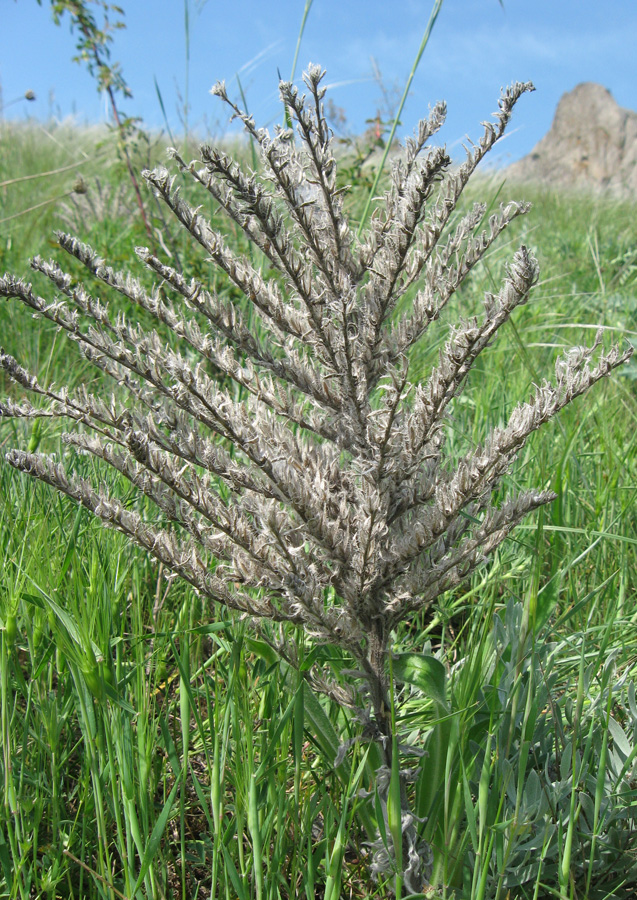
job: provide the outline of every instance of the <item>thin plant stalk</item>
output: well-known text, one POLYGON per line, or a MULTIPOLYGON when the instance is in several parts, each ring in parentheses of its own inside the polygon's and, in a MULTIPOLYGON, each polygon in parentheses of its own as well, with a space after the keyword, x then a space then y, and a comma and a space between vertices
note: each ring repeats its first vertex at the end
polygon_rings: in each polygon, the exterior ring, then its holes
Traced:
POLYGON ((190 23, 189 0, 184 0, 184 7, 185 61, 184 106, 183 104, 184 123, 184 139, 183 143, 184 149, 184 154, 188 152, 187 148, 189 132, 188 130, 189 118, 189 90, 190 68, 190 23))
MULTIPOLYGON (((310 10, 313 4, 314 0, 306 0, 305 5, 295 49, 291 70, 290 81, 293 82, 295 77, 299 54, 303 36, 310 10)), ((286 127, 292 128, 292 117, 286 104, 284 107, 284 114, 286 127)))
POLYGON ((358 229, 357 237, 361 236, 367 221, 371 205, 374 199, 393 142, 403 109, 407 99, 411 85, 429 40, 434 26, 442 7, 443 0, 434 0, 434 4, 417 53, 410 72, 387 139, 384 152, 377 168, 372 186, 369 191, 358 229))
POLYGON ((304 10, 298 35, 292 65, 290 77, 290 81, 293 82, 296 75, 296 70, 300 49, 305 28, 309 13, 313 4, 314 0, 306 0, 304 10))

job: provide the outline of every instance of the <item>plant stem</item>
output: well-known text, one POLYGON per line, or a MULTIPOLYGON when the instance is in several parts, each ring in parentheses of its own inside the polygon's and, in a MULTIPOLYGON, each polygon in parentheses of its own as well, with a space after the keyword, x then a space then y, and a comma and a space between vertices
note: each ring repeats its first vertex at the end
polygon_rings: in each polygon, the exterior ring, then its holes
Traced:
POLYGON ((378 185, 387 160, 406 100, 414 77, 423 54, 428 42, 435 23, 442 6, 443 0, 435 0, 418 52, 407 80, 403 94, 396 113, 380 164, 378 168, 371 188, 368 195, 356 237, 360 238, 369 214, 370 207, 375 196, 378 185))
MULTIPOLYGON (((129 177, 135 194, 136 200, 145 229, 153 247, 155 247, 154 236, 147 217, 142 198, 138 180, 134 171, 126 143, 123 125, 119 114, 112 85, 106 84, 105 89, 108 96, 120 141, 121 147, 129 177)), ((91 39, 90 30, 80 22, 80 29, 89 43, 90 49, 99 70, 104 66, 100 53, 95 44, 91 39)))

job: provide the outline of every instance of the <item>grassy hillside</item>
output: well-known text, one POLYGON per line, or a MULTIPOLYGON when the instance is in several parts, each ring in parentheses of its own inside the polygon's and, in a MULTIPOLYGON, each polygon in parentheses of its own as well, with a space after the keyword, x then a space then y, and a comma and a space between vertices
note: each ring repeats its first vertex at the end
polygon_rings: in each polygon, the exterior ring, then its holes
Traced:
MULTIPOLYGON (((389 885, 371 883, 365 863, 376 810, 358 791, 368 786, 368 745, 356 742, 335 768, 338 734, 359 732, 337 705, 321 705, 273 647, 274 629, 259 635, 225 610, 206 608, 190 589, 65 499, 15 473, 3 460, 0 464, 0 777, 0 898, 286 898, 390 897, 389 885)), ((413 621, 396 636, 396 649, 432 649, 447 669, 449 716, 416 688, 403 687, 404 728, 425 748, 414 789, 425 836, 434 847, 441 896, 464 898, 624 898, 637 895, 637 577, 637 364, 604 381, 530 442, 516 465, 508 486, 553 488, 559 499, 514 532, 492 562, 461 590, 445 595, 430 618, 413 621)), ((517 243, 526 242, 539 258, 543 274, 530 302, 485 354, 452 412, 453 440, 477 442, 551 371, 558 352, 575 343, 591 343, 600 324, 614 340, 635 340, 637 333, 637 210, 634 204, 520 189, 494 173, 473 189, 492 205, 512 198, 533 200, 534 208, 472 274, 451 309, 471 315, 485 291, 496 289, 517 243)), ((131 247, 148 242, 112 133, 61 126, 12 126, 0 123, 0 270, 26 275, 30 255, 52 256, 69 266, 51 236, 57 227, 77 232, 117 266, 135 268, 131 247)), ((62 338, 13 302, 0 304, 0 344, 49 383, 107 388, 62 338)), ((0 445, 65 454, 59 423, 36 426, 0 422, 0 445)), ((188 273, 202 275, 221 293, 229 290, 203 257, 194 255, 170 222, 159 247, 188 273)), ((412 357, 413 371, 427 374, 446 335, 443 322, 430 342, 412 357)), ((133 161, 138 169, 163 158, 162 142, 139 140, 133 161)), ((321 661, 334 652, 297 635, 299 657, 321 661)), ((159 209, 145 197, 153 228, 163 227, 159 209)), ((94 461, 78 456, 73 464, 79 474, 92 472, 94 461)), ((349 201, 355 209, 363 201, 356 181, 349 201)), ((0 376, 1 396, 20 394, 0 376)), ((116 308, 135 317, 119 297, 116 308)))

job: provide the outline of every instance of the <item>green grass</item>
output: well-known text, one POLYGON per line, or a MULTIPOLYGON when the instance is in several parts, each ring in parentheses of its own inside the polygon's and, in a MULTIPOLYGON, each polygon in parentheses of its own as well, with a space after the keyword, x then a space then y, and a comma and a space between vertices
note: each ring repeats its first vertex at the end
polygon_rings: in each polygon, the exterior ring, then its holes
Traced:
MULTIPOLYGON (((373 800, 358 793, 372 785, 373 749, 356 741, 335 770, 338 736, 355 737, 359 730, 338 706, 319 703, 271 646, 277 635, 266 627, 260 635, 223 609, 211 609, 134 548, 48 489, 22 478, 2 462, 0 466, 0 778, 0 898, 212 898, 257 900, 389 897, 389 886, 370 882, 364 860, 377 818, 373 800)), ((445 666, 446 702, 433 700, 415 684, 402 685, 397 713, 406 732, 429 752, 418 764, 414 793, 425 836, 434 848, 439 894, 459 898, 633 897, 637 880, 637 705, 633 683, 637 664, 637 370, 634 363, 599 386, 530 442, 514 469, 508 487, 552 487, 559 499, 517 531, 491 563, 463 589, 443 597, 432 618, 413 621, 396 636, 396 651, 430 648, 445 666)), ((551 368, 559 349, 591 339, 600 323, 616 340, 637 335, 637 221, 634 205, 501 186, 493 176, 479 186, 486 197, 533 199, 535 208, 474 273, 454 302, 453 312, 475 310, 483 292, 495 288, 516 243, 526 241, 542 264, 542 281, 507 332, 484 354, 452 413, 451 448, 480 440, 551 368)), ((124 180, 112 134, 1 125, 0 183, 81 162, 79 169, 1 186, 0 269, 23 273, 30 254, 56 254, 51 236, 79 171, 88 185, 116 185, 124 180)), ((1 344, 27 366, 59 384, 94 377, 53 333, 13 305, 1 304, 1 344)), ((87 239, 121 266, 146 235, 136 214, 115 217, 112 198, 88 225, 87 239)), ((59 427, 32 428, 8 422, 0 427, 0 448, 35 446, 60 453, 59 427)), ((299 658, 347 667, 347 661, 297 635, 299 658)), ((166 243, 187 271, 207 272, 205 260, 186 256, 177 232, 166 243)), ((442 326, 411 361, 425 375, 444 333, 442 326)), ((158 148, 138 146, 138 165, 162 156, 158 148)), ((73 463, 81 474, 94 464, 82 456, 73 463)))

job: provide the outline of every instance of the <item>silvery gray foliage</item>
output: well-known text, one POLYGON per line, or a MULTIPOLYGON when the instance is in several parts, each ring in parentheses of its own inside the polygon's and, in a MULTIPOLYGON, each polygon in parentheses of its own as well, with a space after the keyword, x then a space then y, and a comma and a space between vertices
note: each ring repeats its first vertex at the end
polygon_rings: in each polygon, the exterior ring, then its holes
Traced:
MULTIPOLYGON (((92 249, 67 234, 58 233, 59 244, 98 280, 156 318, 159 330, 148 330, 123 315, 112 317, 107 306, 53 262, 35 258, 31 267, 51 280, 57 297, 45 300, 28 284, 7 274, 0 282, 0 294, 15 298, 62 330, 88 360, 118 383, 112 398, 47 385, 2 352, 0 366, 38 403, 3 401, 2 417, 64 417, 78 426, 63 436, 67 444, 109 464, 158 507, 157 519, 146 518, 100 485, 71 477, 61 461, 16 449, 5 457, 12 466, 58 488, 126 535, 209 598, 252 617, 296 624, 318 641, 338 645, 352 656, 358 672, 347 688, 317 670, 305 673, 310 685, 351 708, 383 753, 378 789, 384 803, 391 764, 390 684, 386 664, 389 639, 397 625, 470 576, 525 515, 554 498, 550 490, 524 491, 497 504, 491 498, 530 434, 629 357, 618 349, 578 348, 559 360, 553 383, 545 382, 478 446, 453 463, 444 450, 448 413, 476 359, 519 305, 525 303, 538 275, 538 264, 524 245, 514 254, 498 294, 486 294, 481 312, 453 323, 437 364, 422 384, 410 381, 410 354, 466 277, 512 220, 528 211, 528 204, 507 203, 482 226, 487 207, 478 203, 462 216, 455 214, 459 198, 480 161, 502 135, 518 98, 533 85, 516 83, 502 94, 497 114, 459 168, 453 169, 444 148, 427 146, 445 119, 445 104, 436 105, 393 164, 389 188, 359 240, 345 214, 330 132, 323 113, 322 69, 311 65, 304 78, 310 98, 283 81, 280 93, 296 127, 264 131, 229 100, 223 83, 214 88, 260 148, 260 170, 252 173, 219 148, 203 145, 199 162, 187 162, 170 150, 180 176, 163 167, 143 173, 151 188, 246 301, 241 306, 182 273, 147 249, 137 248, 137 256, 158 278, 151 292, 129 274, 116 271, 92 249), (178 182, 185 175, 238 226, 267 262, 261 267, 235 249, 180 192, 178 182), (396 307, 409 291, 411 303, 396 307), (160 329, 173 333, 168 344, 160 329)), ((430 851, 421 845, 403 788, 405 890, 418 891, 427 875, 430 851)), ((377 848, 376 871, 391 867, 391 853, 377 848)), ((280 652, 294 663, 294 647, 281 639, 280 652)))

